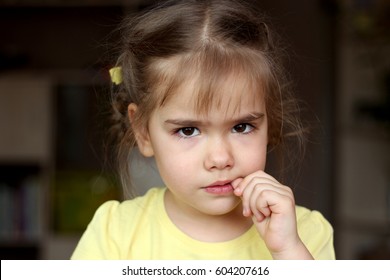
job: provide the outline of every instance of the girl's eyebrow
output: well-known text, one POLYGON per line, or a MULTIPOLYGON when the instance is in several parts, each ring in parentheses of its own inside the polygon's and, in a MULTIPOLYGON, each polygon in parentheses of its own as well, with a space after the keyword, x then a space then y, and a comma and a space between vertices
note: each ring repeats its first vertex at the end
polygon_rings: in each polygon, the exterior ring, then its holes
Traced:
MULTIPOLYGON (((198 127, 200 126, 209 124, 209 121, 196 120, 190 119, 182 119, 178 118, 180 119, 168 119, 163 123, 186 127, 198 127)), ((265 114, 260 112, 252 112, 250 113, 242 116, 235 119, 229 120, 229 123, 249 123, 257 120, 262 118, 266 115, 265 114)))
POLYGON ((245 115, 234 120, 231 122, 238 123, 247 123, 255 121, 264 117, 265 115, 264 113, 258 112, 253 112, 246 115, 245 115))

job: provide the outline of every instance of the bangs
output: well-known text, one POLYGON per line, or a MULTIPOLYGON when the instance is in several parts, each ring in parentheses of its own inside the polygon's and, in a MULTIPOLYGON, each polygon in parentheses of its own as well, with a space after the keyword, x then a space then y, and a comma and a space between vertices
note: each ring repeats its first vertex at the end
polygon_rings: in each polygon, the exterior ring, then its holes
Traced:
POLYGON ((241 105, 240 101, 244 95, 251 95, 250 98, 255 102, 262 98, 266 99, 269 88, 269 83, 272 77, 270 68, 265 57, 249 49, 225 49, 206 47, 203 50, 193 53, 186 54, 163 60, 158 60, 151 64, 150 75, 151 79, 149 85, 156 106, 164 106, 174 94, 180 94, 182 88, 190 88, 192 92, 192 98, 191 103, 194 107, 196 113, 205 115, 214 108, 220 109, 223 99, 225 104, 229 104, 225 111, 236 112, 241 105))

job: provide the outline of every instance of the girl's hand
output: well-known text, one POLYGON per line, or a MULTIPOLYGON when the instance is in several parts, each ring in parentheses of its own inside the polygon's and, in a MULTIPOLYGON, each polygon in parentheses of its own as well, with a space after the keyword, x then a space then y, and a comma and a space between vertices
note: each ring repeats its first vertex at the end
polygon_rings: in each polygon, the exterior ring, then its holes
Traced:
POLYGON ((252 216, 252 219, 261 237, 262 237, 274 259, 312 259, 311 255, 299 237, 297 230, 294 195, 290 188, 281 184, 274 178, 263 171, 258 171, 243 178, 239 178, 233 181, 234 193, 242 198, 243 208, 243 215, 246 217, 252 216))

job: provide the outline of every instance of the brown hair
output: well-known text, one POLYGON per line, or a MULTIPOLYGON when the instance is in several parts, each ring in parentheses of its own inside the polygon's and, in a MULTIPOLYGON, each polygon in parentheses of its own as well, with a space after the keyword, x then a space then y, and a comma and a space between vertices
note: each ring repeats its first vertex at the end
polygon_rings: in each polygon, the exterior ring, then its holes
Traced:
POLYGON ((136 144, 132 126, 138 129, 147 129, 149 118, 154 109, 165 104, 173 94, 178 94, 176 89, 191 77, 196 76, 197 81, 194 93, 197 98, 196 107, 199 112, 207 113, 210 108, 218 103, 218 98, 224 97, 215 93, 215 90, 227 74, 244 74, 250 86, 260 92, 265 92, 265 98, 269 130, 268 135, 270 150, 278 150, 280 155, 284 155, 287 139, 295 139, 299 149, 295 148, 294 151, 301 151, 303 146, 303 131, 299 117, 299 108, 289 89, 289 82, 282 66, 282 51, 276 47, 277 41, 261 14, 255 8, 230 0, 186 0, 184 1, 168 1, 138 16, 124 19, 122 29, 122 43, 117 65, 122 68, 123 81, 113 92, 114 123, 113 130, 117 138, 116 156, 118 164, 118 169, 124 190, 129 190, 130 181, 129 164, 130 153, 136 144), (134 121, 131 125, 126 109, 131 102, 137 104, 138 108, 134 121))

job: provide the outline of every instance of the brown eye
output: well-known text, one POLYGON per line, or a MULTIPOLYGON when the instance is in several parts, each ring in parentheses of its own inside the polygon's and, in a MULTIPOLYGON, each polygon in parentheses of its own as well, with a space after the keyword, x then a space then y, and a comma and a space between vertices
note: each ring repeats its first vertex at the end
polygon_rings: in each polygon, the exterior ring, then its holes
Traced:
POLYGON ((243 123, 244 124, 239 124, 233 127, 232 131, 235 133, 240 133, 245 134, 250 132, 253 131, 254 127, 253 126, 249 124, 243 123))
POLYGON ((177 131, 177 134, 182 137, 187 138, 193 137, 199 135, 200 133, 198 129, 194 127, 184 127, 186 128, 182 128, 177 131))

